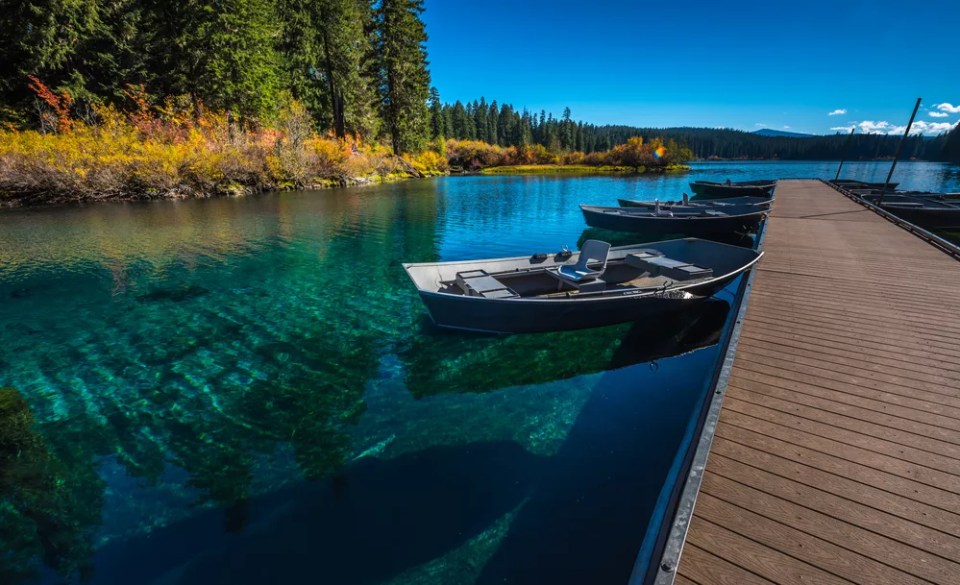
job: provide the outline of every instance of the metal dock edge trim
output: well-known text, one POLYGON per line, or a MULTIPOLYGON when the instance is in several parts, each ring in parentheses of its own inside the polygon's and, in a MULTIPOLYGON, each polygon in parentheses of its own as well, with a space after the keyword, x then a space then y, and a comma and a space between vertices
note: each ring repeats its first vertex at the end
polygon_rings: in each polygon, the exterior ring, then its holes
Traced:
MULTIPOLYGON (((673 515, 673 520, 655 574, 648 572, 643 581, 638 583, 652 583, 656 585, 673 585, 682 552, 703 478, 732 368, 751 291, 758 268, 756 264, 751 270, 743 287, 735 322, 728 341, 722 365, 715 384, 712 388, 712 397, 702 421, 696 449, 686 474, 686 479, 673 515)), ((769 220, 769 216, 764 222, 759 238, 757 250, 762 251, 769 220)))

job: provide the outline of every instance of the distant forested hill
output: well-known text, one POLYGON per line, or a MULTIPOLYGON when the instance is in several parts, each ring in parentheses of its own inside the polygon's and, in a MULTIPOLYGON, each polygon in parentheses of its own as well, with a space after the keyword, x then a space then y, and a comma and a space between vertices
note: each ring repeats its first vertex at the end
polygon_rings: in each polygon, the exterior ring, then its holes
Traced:
MULTIPOLYGON (((519 111, 510 104, 487 103, 484 98, 470 102, 441 103, 435 89, 431 95, 431 122, 433 135, 459 139, 480 140, 502 146, 540 144, 552 150, 574 150, 588 153, 606 150, 639 135, 648 140, 655 137, 689 147, 697 158, 808 160, 864 160, 890 158, 895 152, 900 136, 869 134, 854 135, 851 140, 847 134, 823 135, 794 135, 777 131, 761 133, 718 128, 673 127, 669 128, 648 128, 618 125, 596 125, 573 120, 569 107, 559 118, 548 112, 519 111)), ((907 140, 902 155, 904 159, 940 160, 956 160, 960 149, 960 135, 956 130, 951 134, 935 138, 912 136, 907 140), (951 159, 944 152, 949 139, 952 149, 951 159)))
POLYGON ((752 133, 762 136, 779 137, 808 137, 815 136, 811 134, 784 131, 766 128, 763 128, 752 133))

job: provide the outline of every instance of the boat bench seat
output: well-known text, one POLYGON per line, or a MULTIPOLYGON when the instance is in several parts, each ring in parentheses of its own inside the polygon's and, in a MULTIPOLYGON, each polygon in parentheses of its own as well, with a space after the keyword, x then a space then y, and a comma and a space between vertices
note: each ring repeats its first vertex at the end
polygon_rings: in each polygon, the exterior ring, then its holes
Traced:
POLYGON ((517 298, 520 296, 514 291, 483 270, 475 270, 473 271, 459 272, 456 276, 456 283, 465 295, 497 299, 510 298, 517 298))
POLYGON ((668 258, 664 256, 649 256, 630 254, 624 259, 629 266, 651 272, 651 276, 662 276, 677 281, 683 281, 711 277, 713 273, 712 269, 668 258))

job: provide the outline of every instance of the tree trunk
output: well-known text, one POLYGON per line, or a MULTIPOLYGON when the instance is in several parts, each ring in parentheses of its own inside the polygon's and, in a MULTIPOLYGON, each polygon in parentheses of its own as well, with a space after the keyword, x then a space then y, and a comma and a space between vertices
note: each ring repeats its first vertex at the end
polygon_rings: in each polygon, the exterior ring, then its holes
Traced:
POLYGON ((325 58, 330 95, 334 127, 336 137, 341 139, 345 137, 344 101, 342 93, 334 79, 334 71, 326 28, 323 28, 323 39, 325 58))

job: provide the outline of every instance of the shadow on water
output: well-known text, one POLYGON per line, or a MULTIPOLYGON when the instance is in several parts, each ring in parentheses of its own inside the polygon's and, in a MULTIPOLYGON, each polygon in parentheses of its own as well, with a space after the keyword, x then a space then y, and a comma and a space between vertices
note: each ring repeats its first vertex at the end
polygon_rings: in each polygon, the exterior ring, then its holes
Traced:
POLYGON ((935 230, 934 233, 947 240, 957 245, 960 245, 960 230, 935 230))
POLYGON ((405 366, 407 388, 416 397, 445 393, 470 392, 485 392, 518 385, 540 384, 610 369, 615 369, 685 353, 717 343, 729 311, 729 304, 723 300, 707 299, 683 311, 657 314, 643 321, 601 328, 540 334, 501 336, 479 336, 429 327, 426 334, 416 336, 399 355, 405 366))
POLYGON ((151 537, 110 545, 98 552, 98 566, 104 567, 90 583, 149 583, 160 580, 171 585, 198 585, 325 582, 343 585, 376 583, 442 555, 476 535, 524 501, 543 472, 545 459, 530 454, 516 443, 505 441, 470 444, 462 447, 434 447, 388 460, 365 458, 352 463, 330 481, 309 483, 248 501, 248 513, 253 519, 244 532, 235 536, 222 532, 221 513, 213 509, 152 533, 151 537))
MULTIPOLYGON (((650 234, 612 231, 599 228, 586 228, 582 233, 577 241, 578 248, 582 247, 584 242, 591 239, 604 241, 610 243, 614 246, 620 246, 678 239, 687 237, 684 233, 670 234, 650 234)), ((727 234, 717 233, 702 238, 741 247, 752 248, 755 242, 753 234, 739 233, 731 233, 727 234)))
MULTIPOLYGON (((476 585, 597 584, 622 584, 628 580, 657 501, 683 433, 708 387, 720 351, 716 350, 694 353, 682 359, 663 361, 658 371, 640 372, 635 368, 612 369, 601 375, 562 446, 551 461, 528 504, 521 509, 496 552, 485 565, 476 585)), ((728 307, 708 315, 701 333, 714 344, 733 316, 728 307)))

